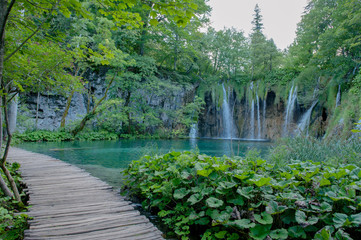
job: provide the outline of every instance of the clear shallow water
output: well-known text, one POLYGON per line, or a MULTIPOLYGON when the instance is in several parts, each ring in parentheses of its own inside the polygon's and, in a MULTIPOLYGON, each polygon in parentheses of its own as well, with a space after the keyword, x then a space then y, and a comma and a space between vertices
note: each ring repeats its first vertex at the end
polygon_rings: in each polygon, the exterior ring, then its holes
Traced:
POLYGON ((129 140, 107 141, 81 142, 52 142, 30 143, 23 143, 16 146, 31 151, 48 155, 80 167, 113 186, 119 188, 122 181, 121 170, 127 167, 132 160, 137 160, 142 156, 146 154, 163 154, 172 151, 181 151, 194 150, 198 149, 201 154, 205 154, 213 156, 234 155, 244 156, 248 150, 254 148, 259 150, 264 155, 272 144, 268 142, 260 142, 232 141, 232 149, 230 140, 214 139, 187 139, 185 140, 129 140))

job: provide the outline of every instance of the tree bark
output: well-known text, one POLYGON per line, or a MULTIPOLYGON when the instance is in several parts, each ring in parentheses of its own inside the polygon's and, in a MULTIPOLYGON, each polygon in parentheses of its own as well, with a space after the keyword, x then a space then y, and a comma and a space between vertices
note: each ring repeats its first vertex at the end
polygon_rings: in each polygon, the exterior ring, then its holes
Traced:
POLYGON ((112 84, 116 75, 116 73, 109 83, 103 97, 99 100, 90 113, 87 113, 80 123, 79 126, 75 127, 72 131, 73 136, 75 136, 84 129, 85 126, 87 122, 91 119, 96 115, 96 111, 100 104, 106 99, 108 91, 109 91, 110 87, 112 84))
POLYGON ((0 173, 0 187, 6 196, 11 197, 9 198, 13 198, 13 194, 8 187, 6 183, 2 177, 0 173))
POLYGON ((73 96, 75 92, 74 89, 70 94, 67 100, 67 101, 64 112, 62 116, 61 123, 60 127, 63 128, 65 127, 65 121, 68 114, 72 99, 73 96))
POLYGON ((36 111, 35 126, 35 130, 39 129, 38 128, 38 119, 39 107, 40 103, 39 105, 40 97, 40 92, 37 93, 36 111))
POLYGON ((125 103, 125 105, 124 105, 127 112, 128 122, 128 134, 132 133, 131 132, 131 117, 130 112, 128 107, 129 107, 131 95, 131 91, 129 90, 127 90, 127 95, 125 103))
POLYGON ((6 146, 2 157, 1 160, 1 168, 3 171, 9 182, 15 198, 17 201, 21 202, 21 200, 20 195, 15 182, 10 173, 6 167, 6 161, 10 147, 12 136, 11 132, 10 132, 8 115, 7 108, 6 94, 4 94, 2 98, 3 99, 4 107, 3 105, 4 111, 4 115, 7 132, 8 133, 6 146))

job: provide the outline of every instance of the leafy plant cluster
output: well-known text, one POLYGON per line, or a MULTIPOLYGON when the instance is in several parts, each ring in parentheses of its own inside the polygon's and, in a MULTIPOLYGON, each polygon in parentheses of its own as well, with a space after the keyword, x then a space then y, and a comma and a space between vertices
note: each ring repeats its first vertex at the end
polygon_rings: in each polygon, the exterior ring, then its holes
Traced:
POLYGON ((145 156, 138 161, 133 161, 125 171, 125 175, 128 176, 127 186, 131 195, 141 197, 143 206, 157 213, 160 219, 178 238, 185 239, 195 236, 203 240, 214 239, 225 239, 229 240, 242 239, 357 239, 361 229, 361 169, 354 165, 341 165, 337 168, 321 162, 303 161, 296 160, 282 166, 278 167, 258 157, 257 152, 251 151, 245 158, 211 157, 191 152, 173 152, 160 156, 145 156))
MULTIPOLYGON (((22 204, 16 201, 9 197, 5 196, 5 195, 0 188, 0 239, 15 240, 22 239, 24 230, 28 227, 27 221, 28 217, 25 213, 18 214, 21 212, 25 211, 26 207, 22 204)), ((9 170, 14 178, 15 181, 20 191, 20 187, 21 178, 17 170, 19 169, 20 165, 16 163, 11 164, 13 165, 7 164, 9 170)), ((24 198, 26 196, 23 194, 20 195, 24 198)))

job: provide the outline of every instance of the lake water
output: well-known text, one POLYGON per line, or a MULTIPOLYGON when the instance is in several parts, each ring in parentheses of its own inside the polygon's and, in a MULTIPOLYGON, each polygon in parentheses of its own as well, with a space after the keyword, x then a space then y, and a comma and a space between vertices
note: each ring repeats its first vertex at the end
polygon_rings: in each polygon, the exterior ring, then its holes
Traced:
POLYGON ((75 165, 86 170, 94 176, 99 178, 116 188, 120 187, 122 180, 121 171, 133 160, 137 160, 142 156, 146 154, 163 154, 172 151, 176 151, 197 150, 201 153, 213 156, 221 156, 225 155, 229 156, 236 155, 244 156, 247 151, 254 148, 260 151, 261 155, 265 154, 271 145, 269 142, 258 142, 236 141, 217 139, 188 139, 184 140, 129 140, 107 141, 81 142, 51 142, 29 143, 23 143, 16 146, 31 151, 48 155, 53 157, 75 165))

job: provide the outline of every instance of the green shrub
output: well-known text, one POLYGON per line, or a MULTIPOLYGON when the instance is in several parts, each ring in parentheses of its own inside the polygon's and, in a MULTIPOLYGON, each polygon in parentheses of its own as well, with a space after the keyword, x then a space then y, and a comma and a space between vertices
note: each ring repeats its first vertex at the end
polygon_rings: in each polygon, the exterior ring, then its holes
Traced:
POLYGON ((45 141, 50 142, 71 141, 76 140, 85 141, 108 140, 115 140, 119 138, 117 134, 105 131, 99 131, 95 132, 91 131, 84 131, 80 133, 75 137, 69 132, 63 131, 57 131, 37 130, 39 131, 28 132, 20 134, 18 133, 13 135, 13 140, 15 143, 26 142, 36 142, 45 141))
POLYGON ((211 239, 225 239, 229 240, 246 239, 357 239, 361 231, 361 169, 353 165, 342 165, 337 168, 332 167, 320 162, 311 162, 293 161, 281 167, 277 167, 260 158, 253 151, 245 158, 211 157, 190 152, 173 152, 160 156, 145 156, 138 161, 133 161, 124 172, 127 177, 127 188, 130 194, 142 198, 143 207, 157 213, 160 219, 178 238, 189 239, 191 235, 200 237, 204 240, 211 239))
MULTIPOLYGON (((0 239, 12 240, 16 240, 23 239, 24 230, 28 228, 27 221, 28 217, 25 213, 18 214, 21 212, 25 211, 26 209, 23 204, 20 204, 16 201, 10 198, 5 196, 0 188, 0 239)), ((18 187, 19 191, 22 189, 20 185, 21 179, 20 174, 16 171, 19 169, 20 165, 16 163, 11 164, 7 164, 7 168, 11 173, 18 187)), ((20 193, 23 199, 25 197, 24 193, 20 193)), ((2 172, 0 171, 2 175, 4 180, 6 179, 2 172)))

